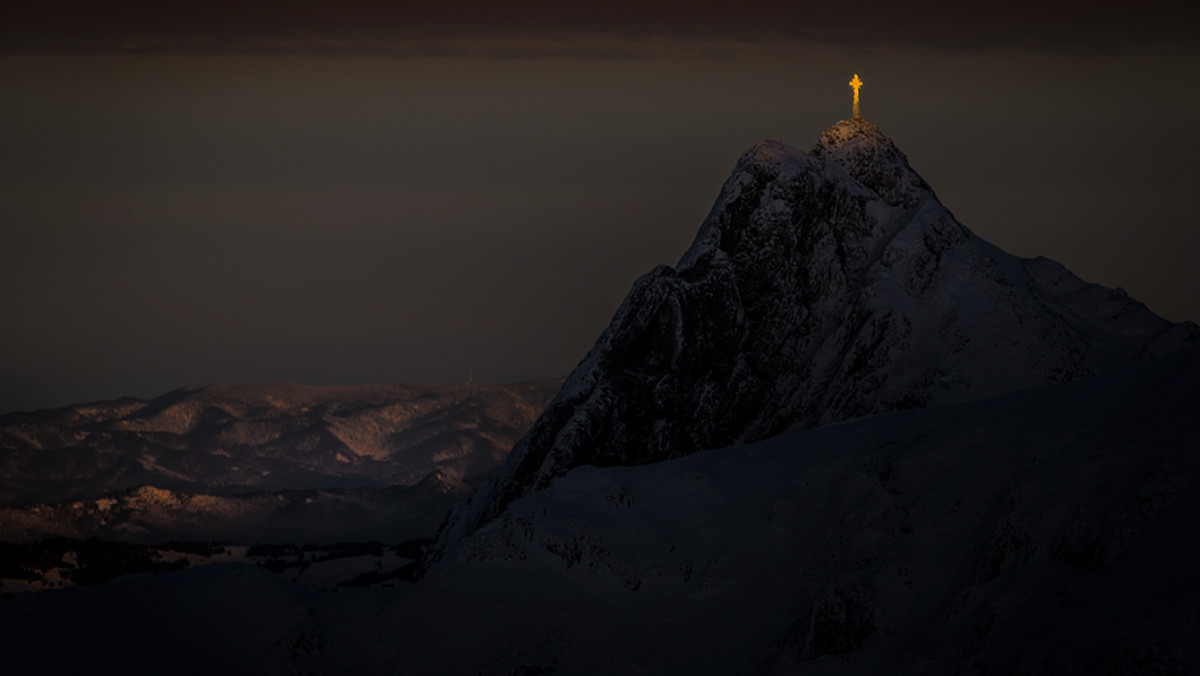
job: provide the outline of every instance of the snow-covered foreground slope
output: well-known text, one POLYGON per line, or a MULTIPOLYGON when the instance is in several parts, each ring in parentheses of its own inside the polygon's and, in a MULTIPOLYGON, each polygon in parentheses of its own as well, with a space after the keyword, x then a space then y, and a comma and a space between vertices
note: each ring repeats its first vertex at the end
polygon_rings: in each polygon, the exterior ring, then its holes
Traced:
POLYGON ((365 620, 376 613, 384 599, 377 591, 344 590, 338 594, 319 594, 290 583, 260 567, 245 563, 195 567, 168 575, 121 578, 96 587, 82 587, 0 601, 0 626, 5 674, 303 674, 360 674, 348 665, 351 659, 362 660, 367 653, 352 632, 366 630, 365 620), (339 621, 344 612, 352 613, 349 623, 339 621))
POLYGON ((499 518, 459 543, 383 616, 379 627, 396 650, 387 669, 405 673, 647 673, 1194 673, 1200 662, 1200 353, 1194 349, 1143 371, 1058 385, 960 405, 887 414, 805 431, 796 429, 771 440, 639 467, 577 467, 545 489, 513 502, 499 518))
POLYGON ((12 673, 73 674, 104 668, 110 672, 382 674, 561 674, 1194 673, 1200 668, 1200 425, 1200 351, 1192 350, 1149 367, 952 406, 890 413, 810 430, 794 429, 770 440, 637 467, 577 467, 545 490, 515 501, 503 516, 455 546, 424 578, 406 589, 317 592, 297 588, 258 568, 220 565, 0 601, 0 634, 12 673))

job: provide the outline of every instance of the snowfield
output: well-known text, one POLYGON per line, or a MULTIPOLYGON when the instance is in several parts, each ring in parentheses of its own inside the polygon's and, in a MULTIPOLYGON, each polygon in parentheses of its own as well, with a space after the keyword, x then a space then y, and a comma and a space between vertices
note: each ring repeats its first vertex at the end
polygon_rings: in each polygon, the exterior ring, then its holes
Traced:
POLYGON ((885 414, 641 467, 577 468, 539 492, 517 501, 499 518, 459 544, 383 617, 398 650, 389 667, 418 673, 520 673, 519 667, 573 674, 654 673, 1190 673, 1200 666, 1200 425, 1200 350, 1193 350, 1140 373, 1092 379, 940 408, 885 414))

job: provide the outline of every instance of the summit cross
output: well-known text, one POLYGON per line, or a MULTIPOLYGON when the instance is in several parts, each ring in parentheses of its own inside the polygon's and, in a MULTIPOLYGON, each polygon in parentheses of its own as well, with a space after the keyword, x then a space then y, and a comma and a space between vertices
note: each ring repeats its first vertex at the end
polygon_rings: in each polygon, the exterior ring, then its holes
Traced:
POLYGON ((863 84, 863 83, 856 72, 853 78, 848 84, 854 89, 853 110, 853 117, 856 119, 861 117, 860 113, 859 98, 859 89, 863 84))

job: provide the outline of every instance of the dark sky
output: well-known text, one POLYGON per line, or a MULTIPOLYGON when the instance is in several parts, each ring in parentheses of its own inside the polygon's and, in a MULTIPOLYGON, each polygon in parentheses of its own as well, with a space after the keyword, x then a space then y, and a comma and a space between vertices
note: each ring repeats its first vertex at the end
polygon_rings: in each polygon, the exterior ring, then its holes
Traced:
POLYGON ((1014 254, 1057 258, 1087 280, 1123 288, 1169 319, 1200 319, 1200 238, 1193 196, 1200 181, 1200 19, 1190 3, 1145 3, 1131 9, 1084 5, 857 2, 702 6, 671 3, 360 3, 40 3, 7 12, 0 33, 0 412, 127 395, 148 397, 185 384, 291 381, 319 384, 463 380, 507 381, 564 375, 585 354, 636 276, 683 253, 740 153, 764 137, 808 148, 824 128, 849 115, 849 76, 863 76, 863 114, 890 134, 964 224, 1014 254))

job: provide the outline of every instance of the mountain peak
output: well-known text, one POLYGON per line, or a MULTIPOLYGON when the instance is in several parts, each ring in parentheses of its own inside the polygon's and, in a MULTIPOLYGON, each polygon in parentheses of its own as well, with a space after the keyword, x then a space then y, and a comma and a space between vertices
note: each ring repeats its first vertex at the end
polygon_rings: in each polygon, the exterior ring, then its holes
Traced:
MULTIPOLYGON (((863 118, 856 118, 837 122, 822 133, 813 149, 813 154, 824 155, 831 151, 853 147, 877 147, 892 150, 896 149, 894 142, 878 126, 863 118)), ((779 141, 766 139, 756 143, 742 158, 757 158, 768 159, 801 154, 798 150, 779 141)))
POLYGON ((878 126, 862 117, 838 122, 823 132, 811 151, 814 156, 832 161, 841 166, 857 181, 872 190, 890 205, 911 208, 917 206, 932 189, 910 166, 906 156, 878 126))
POLYGON ((862 117, 845 120, 841 120, 824 131, 819 138, 818 146, 831 147, 854 141, 859 142, 881 142, 892 143, 885 133, 876 125, 862 117))
POLYGON ((893 410, 961 402, 1104 372, 1174 352, 1200 341, 1197 326, 1167 323, 1127 296, 1083 282, 1055 263, 1013 257, 973 235, 946 210, 900 150, 877 126, 861 118, 835 123, 807 154, 776 141, 762 141, 743 154, 693 243, 675 268, 660 266, 638 279, 606 330, 525 438, 516 445, 503 470, 489 477, 446 523, 436 552, 498 516, 512 501, 541 489, 579 465, 637 465, 770 437, 790 426, 812 427, 893 410))
POLYGON ((835 164, 863 187, 868 188, 889 205, 909 209, 915 208, 933 193, 932 189, 910 166, 906 156, 891 139, 875 124, 861 117, 837 122, 823 132, 808 154, 778 141, 770 140, 760 141, 742 155, 738 163, 738 170, 744 171, 756 168, 789 173, 808 171, 823 172, 835 164))

